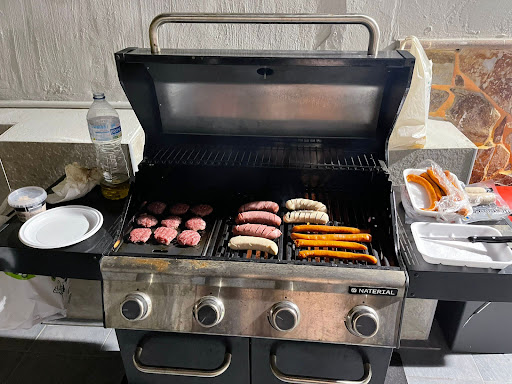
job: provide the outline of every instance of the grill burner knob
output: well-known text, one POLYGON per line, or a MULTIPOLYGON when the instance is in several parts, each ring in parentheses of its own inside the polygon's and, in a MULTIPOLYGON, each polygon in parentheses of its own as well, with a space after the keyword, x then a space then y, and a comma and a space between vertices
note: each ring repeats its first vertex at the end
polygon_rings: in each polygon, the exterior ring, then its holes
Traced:
POLYGON ((379 326, 379 322, 378 315, 374 309, 368 306, 364 305, 360 305, 351 309, 347 316, 346 321, 346 325, 349 331, 356 336, 364 338, 369 338, 373 336, 377 333, 379 326))
POLYGON ((127 320, 131 321, 135 321, 142 320, 147 317, 150 311, 151 307, 151 303, 149 298, 146 294, 137 292, 136 293, 132 293, 126 296, 125 300, 121 303, 121 315, 127 320))
POLYGON ((293 303, 289 301, 282 301, 273 305, 269 312, 268 317, 269 321, 273 328, 279 331, 290 331, 294 329, 298 324, 300 320, 300 312, 298 307, 293 303))
POLYGON ((212 327, 220 323, 224 317, 225 309, 223 304, 221 300, 216 297, 212 296, 206 296, 198 300, 194 306, 193 310, 193 314, 196 321, 203 327, 207 328, 212 327))

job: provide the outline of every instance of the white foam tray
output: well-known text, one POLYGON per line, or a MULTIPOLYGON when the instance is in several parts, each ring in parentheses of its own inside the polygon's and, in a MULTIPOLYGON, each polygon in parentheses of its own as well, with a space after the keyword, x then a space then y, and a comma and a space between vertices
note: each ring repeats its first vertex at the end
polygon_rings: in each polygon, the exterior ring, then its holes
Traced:
POLYGON ((489 226, 475 225, 431 223, 416 222, 411 225, 411 229, 416 246, 426 262, 433 264, 437 264, 485 268, 501 269, 512 263, 512 251, 506 243, 473 243, 466 241, 440 240, 429 240, 422 236, 444 236, 448 237, 452 236, 456 237, 481 236, 501 236, 501 233, 496 229, 489 226))
MULTIPOLYGON (((436 211, 426 211, 421 208, 429 208, 429 198, 427 192, 424 187, 416 183, 410 182, 407 181, 407 176, 410 174, 420 175, 426 171, 426 167, 422 169, 404 169, 403 174, 405 183, 414 211, 419 214, 425 216, 437 218, 442 214, 436 211)), ((452 174, 457 182, 460 186, 460 182, 456 175, 452 174)))

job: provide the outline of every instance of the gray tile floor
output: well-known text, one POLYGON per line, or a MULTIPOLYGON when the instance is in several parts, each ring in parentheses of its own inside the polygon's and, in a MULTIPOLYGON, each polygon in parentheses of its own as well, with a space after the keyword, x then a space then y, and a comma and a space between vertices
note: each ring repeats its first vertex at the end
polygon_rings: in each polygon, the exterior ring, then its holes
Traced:
POLYGON ((66 384, 70 383, 97 384, 101 383, 110 384, 116 384, 121 383, 124 373, 114 330, 94 327, 56 325, 37 325, 29 330, 7 331, 0 331, 0 384, 66 384))
POLYGON ((434 326, 430 339, 436 340, 440 345, 440 350, 401 350, 400 354, 408 384, 512 384, 512 354, 472 354, 450 353, 439 328, 434 326))
MULTIPOLYGON (((124 371, 114 330, 95 327, 56 325, 38 325, 29 330, 13 331, 0 331, 0 384, 70 384, 114 384, 121 383, 124 371)), ((405 377, 409 384, 512 384, 512 355, 487 355, 451 354, 444 343, 439 350, 400 350, 403 368, 391 369, 385 384, 406 384, 405 377)))

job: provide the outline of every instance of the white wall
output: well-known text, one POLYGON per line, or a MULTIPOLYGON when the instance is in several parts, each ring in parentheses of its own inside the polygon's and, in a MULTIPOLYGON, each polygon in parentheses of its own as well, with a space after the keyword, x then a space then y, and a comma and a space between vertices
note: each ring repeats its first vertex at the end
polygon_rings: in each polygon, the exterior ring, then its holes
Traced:
MULTIPOLYGON (((126 100, 119 84, 113 58, 113 52, 129 46, 148 46, 148 26, 154 15, 163 12, 320 13, 365 13, 375 18, 381 29, 381 49, 388 47, 397 39, 412 34, 426 38, 500 38, 512 36, 512 0, 279 0, 14 0, 0 0, 0 99, 7 100, 23 99, 40 100, 90 100, 92 90, 104 90, 110 100, 126 100)), ((184 25, 162 27, 161 46, 187 48, 304 49, 365 49, 367 33, 361 26, 338 27, 280 26, 255 26, 184 25)))

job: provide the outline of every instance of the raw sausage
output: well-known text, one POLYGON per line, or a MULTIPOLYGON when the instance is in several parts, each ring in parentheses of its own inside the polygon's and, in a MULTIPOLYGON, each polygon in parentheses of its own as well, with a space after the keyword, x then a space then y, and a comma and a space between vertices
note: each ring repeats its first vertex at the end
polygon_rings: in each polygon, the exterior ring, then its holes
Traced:
POLYGON ((308 232, 331 233, 349 233, 356 234, 361 233, 361 230, 357 228, 340 226, 313 225, 298 225, 293 227, 292 232, 308 232))
POLYGON ((432 211, 436 209, 436 205, 437 199, 436 193, 432 185, 424 178, 418 175, 413 174, 409 174, 407 177, 407 181, 416 183, 422 186, 427 192, 429 200, 429 207, 427 208, 422 208, 423 210, 428 211, 432 211))
POLYGON ((338 251, 322 250, 304 250, 299 252, 299 257, 303 258, 312 257, 325 257, 343 259, 349 260, 364 261, 373 264, 377 264, 377 260, 374 256, 366 254, 347 252, 338 251))
POLYGON ((272 201, 256 201, 248 203, 247 203, 243 205, 239 208, 238 212, 255 211, 266 211, 276 214, 279 210, 279 205, 276 203, 272 201))
POLYGON ((323 247, 338 248, 356 250, 367 250, 366 246, 362 244, 354 242, 341 241, 319 240, 311 240, 297 239, 294 244, 298 247, 323 247))
POLYGON ((436 194, 437 200, 440 200, 444 195, 440 188, 439 187, 430 177, 427 172, 425 172, 420 175, 420 176, 427 180, 432 186, 436 194))
POLYGON ((308 223, 321 224, 325 224, 329 221, 329 217, 327 213, 318 211, 304 210, 300 210, 298 211, 294 211, 286 213, 283 219, 287 223, 308 223))
POLYGON ((235 222, 238 224, 252 223, 255 224, 262 224, 275 226, 277 227, 281 225, 281 218, 273 213, 264 211, 249 211, 243 212, 238 214, 235 222))
POLYGON ((286 208, 290 210, 310 210, 314 211, 327 212, 326 205, 318 201, 302 198, 294 198, 296 199, 291 199, 286 202, 286 208))
POLYGON ((311 240, 329 240, 365 242, 368 243, 372 241, 372 235, 363 233, 359 234, 321 234, 323 235, 306 234, 292 233, 290 237, 294 240, 300 239, 311 240))
POLYGON ((261 237, 273 240, 281 236, 282 234, 280 230, 274 227, 261 224, 245 224, 241 225, 233 226, 233 235, 241 235, 250 236, 261 237))
POLYGON ((236 236, 231 238, 228 245, 231 249, 236 250, 252 250, 261 251, 269 253, 273 255, 277 255, 278 251, 277 245, 274 241, 267 239, 259 237, 247 236, 236 236))

